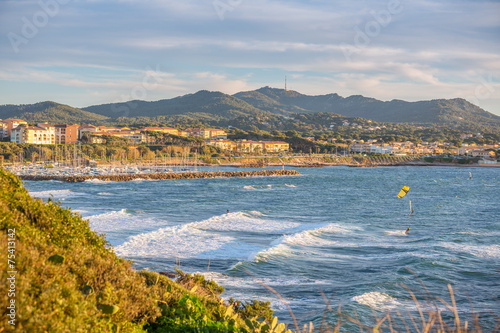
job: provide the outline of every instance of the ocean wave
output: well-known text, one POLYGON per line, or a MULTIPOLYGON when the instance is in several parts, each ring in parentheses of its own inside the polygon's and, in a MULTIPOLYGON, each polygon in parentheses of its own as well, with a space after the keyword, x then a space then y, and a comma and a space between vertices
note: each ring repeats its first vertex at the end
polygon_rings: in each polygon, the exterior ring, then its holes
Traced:
POLYGON ((464 252, 480 258, 496 259, 500 259, 500 245, 472 245, 449 243, 443 243, 439 245, 456 252, 464 252))
POLYGON ((223 234, 227 232, 238 232, 271 235, 276 235, 293 230, 299 227, 299 223, 284 221, 275 221, 262 218, 262 212, 235 212, 212 217, 203 221, 189 223, 181 226, 169 227, 131 237, 123 244, 116 248, 117 253, 124 256, 145 255, 190 258, 234 259, 243 260, 265 250, 266 245, 257 245, 248 243, 233 234, 223 234))
POLYGON ((251 276, 243 277, 237 277, 217 272, 196 272, 195 274, 203 275, 207 279, 212 280, 221 285, 233 288, 244 288, 246 289, 261 288, 259 281, 268 286, 294 286, 317 285, 329 283, 325 281, 306 278, 290 277, 261 277, 255 278, 251 276))
POLYGON ((391 231, 384 231, 385 236, 386 235, 395 236, 403 236, 407 237, 409 235, 407 234, 406 234, 405 230, 393 230, 391 231))
POLYGON ((270 185, 251 185, 243 186, 243 189, 250 190, 267 190, 271 189, 276 186, 274 185, 268 184, 270 185))
POLYGON ((188 225, 194 228, 209 231, 242 231, 256 233, 281 233, 285 230, 292 229, 297 227, 301 224, 297 223, 284 221, 278 221, 268 220, 256 217, 259 214, 254 214, 239 212, 235 212, 213 217, 207 220, 199 222, 195 222, 188 225))
POLYGON ((235 237, 224 236, 218 235, 194 228, 188 225, 163 228, 155 231, 130 237, 128 241, 114 249, 119 256, 142 256, 170 258, 187 258, 210 259, 230 259, 241 258, 242 254, 251 252, 262 248, 257 246, 238 241, 235 237))
MULTIPOLYGON (((290 246, 294 246, 298 245, 304 247, 328 247, 335 246, 339 244, 337 241, 326 239, 322 236, 325 234, 347 234, 358 230, 362 230, 362 228, 355 226, 349 226, 337 224, 328 224, 312 229, 304 230, 291 235, 285 235, 275 240, 270 244, 272 247, 249 257, 248 260, 263 260, 273 255, 283 255, 288 256, 294 252, 290 246)), ((310 228, 309 224, 304 226, 310 228)))
POLYGON ((48 199, 48 198, 52 197, 55 199, 61 199, 63 200, 71 197, 78 196, 82 196, 87 194, 83 193, 74 192, 70 190, 46 190, 48 191, 30 192, 28 193, 33 197, 44 199, 48 199))
POLYGON ((150 218, 139 217, 137 212, 124 209, 118 211, 114 211, 98 214, 87 216, 85 217, 89 222, 90 227, 94 230, 100 232, 111 232, 123 230, 142 230, 145 228, 154 228, 165 224, 165 221, 160 221, 150 218))
POLYGON ((115 182, 109 181, 105 181, 98 179, 92 178, 94 179, 87 179, 84 181, 85 183, 96 184, 108 184, 113 183, 115 182))
POLYGON ((402 307, 402 303, 401 303, 394 298, 389 295, 385 293, 377 292, 369 292, 362 295, 353 297, 352 296, 351 301, 359 303, 370 307, 378 310, 389 311, 397 309, 402 307))

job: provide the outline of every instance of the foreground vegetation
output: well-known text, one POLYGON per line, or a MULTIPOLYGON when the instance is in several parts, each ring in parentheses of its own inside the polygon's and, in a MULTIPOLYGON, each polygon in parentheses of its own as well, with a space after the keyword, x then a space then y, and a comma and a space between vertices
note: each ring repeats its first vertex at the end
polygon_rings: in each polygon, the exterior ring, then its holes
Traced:
POLYGON ((257 320, 261 313, 269 314, 269 305, 256 307, 242 302, 236 309, 223 303, 219 296, 223 289, 199 276, 192 276, 180 272, 179 283, 155 272, 137 272, 131 268, 131 263, 116 256, 104 237, 90 230, 88 223, 78 215, 52 201, 45 203, 30 197, 19 179, 0 169, 0 248, 4 254, 11 248, 12 261, 2 260, 0 266, 2 282, 11 276, 8 272, 16 271, 14 282, 11 286, 12 293, 7 293, 4 282, 0 293, 1 315, 1 326, 7 329, 25 332, 252 332, 259 326, 259 332, 284 332, 284 324, 278 324, 276 318, 267 316, 270 321, 257 320), (15 305, 14 312, 6 308, 13 300, 15 305), (13 318, 6 315, 15 313, 14 321, 9 323, 13 318), (262 309, 256 312, 250 308, 262 309))
MULTIPOLYGON (((157 272, 135 271, 129 262, 116 256, 104 237, 90 230, 88 222, 50 199, 47 203, 31 198, 18 178, 0 168, 0 252, 8 255, 0 263, 0 275, 3 282, 0 286, 1 323, 0 330, 24 332, 238 332, 278 333, 285 331, 285 325, 278 322, 267 302, 239 302, 232 299, 228 305, 220 298, 223 288, 199 275, 190 275, 178 270, 176 282, 157 272)), ((381 331, 456 332, 480 332, 479 319, 476 315, 471 323, 461 321, 457 313, 452 292, 449 308, 453 315, 451 320, 444 320, 436 306, 421 306, 416 297, 410 293, 421 311, 421 318, 402 318, 399 312, 394 316, 387 314, 379 318, 375 317, 372 326, 362 322, 354 315, 347 315, 330 307, 330 301, 326 299, 325 319, 328 312, 334 313, 337 319, 333 324, 324 320, 323 325, 314 331, 312 324, 307 324, 301 329, 294 317, 292 328, 297 332, 381 331), (397 326, 398 317, 402 319, 403 326, 397 326)))

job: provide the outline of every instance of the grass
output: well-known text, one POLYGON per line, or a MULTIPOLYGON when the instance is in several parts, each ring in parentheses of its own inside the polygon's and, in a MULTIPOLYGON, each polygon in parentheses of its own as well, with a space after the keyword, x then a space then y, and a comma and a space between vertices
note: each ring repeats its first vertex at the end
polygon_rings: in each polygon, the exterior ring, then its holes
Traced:
MULTIPOLYGON (((175 282, 160 273, 134 270, 131 263, 118 257, 103 236, 91 230, 88 224, 81 216, 61 207, 59 202, 38 200, 31 198, 18 178, 0 168, 0 253, 6 254, 0 262, 0 278, 5 282, 15 270, 14 284, 0 283, 0 332, 169 332, 241 332, 280 333, 285 330, 285 324, 279 323, 267 302, 254 301, 225 304, 219 296, 225 289, 199 275, 193 275, 178 271, 179 277, 175 282), (8 304, 12 304, 13 299, 15 303, 15 326, 10 324, 8 304), (12 262, 7 261, 7 255, 11 256, 12 262)), ((415 318, 398 312, 380 317, 374 316, 371 324, 363 323, 355 314, 344 314, 340 306, 335 310, 331 308, 330 301, 325 297, 326 305, 322 325, 315 330, 311 322, 301 328, 290 309, 294 322, 290 327, 296 332, 319 332, 324 333, 349 331, 374 332, 481 332, 479 316, 474 315, 472 321, 468 322, 459 317, 452 291, 450 286, 451 303, 427 296, 428 304, 422 305, 414 294, 409 291, 420 312, 419 317, 415 318), (445 319, 436 304, 441 301, 453 314, 451 320, 445 319), (337 318, 335 322, 326 319, 332 314, 337 318)), ((500 328, 500 319, 497 318, 496 333, 500 328)), ((281 297, 276 291, 266 286, 272 292, 281 297)))

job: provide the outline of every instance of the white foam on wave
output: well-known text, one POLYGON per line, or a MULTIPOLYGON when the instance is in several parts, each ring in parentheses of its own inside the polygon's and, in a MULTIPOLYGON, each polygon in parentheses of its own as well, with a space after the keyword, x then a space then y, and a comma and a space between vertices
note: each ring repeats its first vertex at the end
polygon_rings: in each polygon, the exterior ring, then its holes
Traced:
POLYGON ((252 289, 261 288, 262 286, 259 281, 268 286, 294 286, 317 285, 328 283, 328 282, 306 278, 286 277, 288 276, 276 277, 258 277, 257 279, 251 276, 243 277, 236 277, 217 272, 196 272, 195 274, 203 275, 206 279, 215 281, 217 283, 233 289, 252 289))
POLYGON ((337 242, 321 238, 323 234, 348 234, 356 230, 361 230, 361 228, 356 226, 349 226, 349 227, 338 224, 328 224, 328 225, 316 228, 311 230, 307 230, 291 235, 283 236, 280 240, 276 240, 273 245, 281 243, 292 245, 314 246, 319 247, 331 246, 337 244, 337 242))
POLYGON ((115 182, 109 181, 105 181, 98 179, 92 178, 94 179, 87 179, 84 181, 85 183, 96 184, 106 184, 113 183, 115 182))
POLYGON ((110 196, 114 194, 107 192, 101 192, 97 194, 99 195, 106 196, 110 196))
POLYGON ((439 245, 444 247, 453 251, 459 252, 463 252, 468 253, 477 257, 483 258, 496 259, 500 259, 500 245, 472 245, 449 243, 443 243, 439 245))
POLYGON ((48 198, 52 197, 55 199, 65 199, 76 196, 81 196, 86 194, 82 193, 74 192, 70 190, 46 190, 48 191, 30 192, 28 193, 33 197, 44 199, 48 199, 48 198))
POLYGON ((268 190, 273 188, 275 186, 270 184, 268 185, 251 185, 243 186, 243 189, 250 190, 268 190))
POLYGON ((259 211, 248 211, 248 215, 249 214, 256 216, 264 216, 265 214, 259 211))
POLYGON ((181 226, 169 227, 131 237, 123 244, 116 248, 117 253, 124 256, 155 256, 189 258, 236 259, 241 260, 246 259, 251 253, 258 253, 265 249, 265 245, 256 245, 247 243, 233 234, 224 234, 224 232, 260 233, 266 235, 280 232, 298 227, 299 223, 266 220, 252 214, 240 212, 236 212, 213 217, 207 220, 189 223, 181 226))
POLYGON ((391 231, 385 231, 384 233, 385 235, 396 236, 403 236, 407 237, 408 235, 406 232, 405 234, 405 230, 393 230, 391 231))
POLYGON ((143 218, 135 214, 128 213, 126 209, 88 216, 85 218, 89 220, 90 227, 94 230, 100 232, 110 232, 124 230, 132 230, 148 228, 153 228, 164 225, 165 221, 159 221, 149 218, 143 218))
POLYGON ((291 229, 299 226, 299 223, 274 221, 260 218, 256 218, 254 214, 249 214, 241 212, 234 212, 236 213, 231 213, 213 217, 207 220, 190 224, 191 227, 202 230, 221 231, 241 231, 257 233, 262 233, 281 232, 287 229, 291 229))
POLYGON ((152 179, 140 178, 136 178, 130 181, 133 182, 140 182, 138 183, 145 182, 157 182, 161 180, 156 179, 152 179))
POLYGON ((385 293, 377 292, 369 292, 362 295, 351 298, 351 301, 368 306, 375 309, 380 310, 388 311, 403 307, 402 306, 402 303, 398 302, 396 299, 385 293))
POLYGON ((298 186, 291 184, 285 184, 286 187, 296 188, 298 186))
POLYGON ((203 231, 194 229, 187 226, 177 226, 159 229, 159 230, 130 237, 128 241, 121 245, 114 248, 117 254, 123 256, 160 256, 173 258, 175 257, 190 258, 209 250, 214 250, 219 248, 224 244, 235 239, 231 237, 208 237, 207 233, 203 231))
POLYGON ((259 247, 241 242, 234 237, 222 236, 194 228, 188 225, 163 228, 153 232, 138 235, 130 237, 128 241, 114 249, 119 256, 144 256, 170 258, 227 259, 241 258, 242 254, 254 251, 259 247))
POLYGON ((248 260, 264 259, 271 255, 283 255, 288 256, 292 251, 291 246, 298 245, 304 247, 330 247, 340 244, 336 241, 330 240, 323 237, 326 234, 348 234, 356 230, 362 230, 362 228, 355 226, 348 226, 337 224, 328 224, 328 225, 306 230, 290 235, 285 235, 275 240, 271 244, 272 247, 249 257, 248 260))

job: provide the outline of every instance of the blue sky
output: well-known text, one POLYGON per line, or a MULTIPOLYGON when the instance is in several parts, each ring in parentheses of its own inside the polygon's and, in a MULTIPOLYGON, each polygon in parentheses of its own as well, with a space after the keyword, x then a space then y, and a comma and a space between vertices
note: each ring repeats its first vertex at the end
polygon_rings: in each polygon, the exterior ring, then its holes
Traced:
POLYGON ((410 101, 462 97, 500 116, 500 1, 350 0, 178 0, 0 0, 0 104, 25 104, 48 100, 80 107, 134 99, 155 100, 170 98, 204 89, 232 94, 265 86, 284 87, 284 77, 288 77, 288 88, 310 95, 337 93, 345 97, 358 94, 383 100, 401 99, 410 101))

